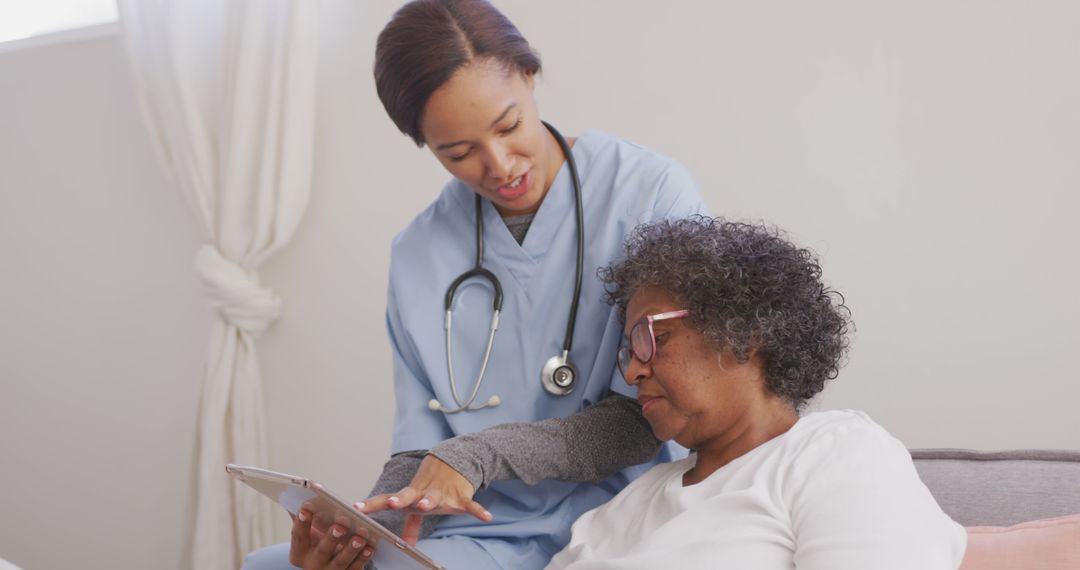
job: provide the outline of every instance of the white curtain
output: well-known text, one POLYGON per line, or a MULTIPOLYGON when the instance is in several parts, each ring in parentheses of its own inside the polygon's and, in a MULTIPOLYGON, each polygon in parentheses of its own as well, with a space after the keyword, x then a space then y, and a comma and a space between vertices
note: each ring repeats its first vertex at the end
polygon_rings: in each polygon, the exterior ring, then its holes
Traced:
POLYGON ((120 0, 121 17, 140 104, 159 156, 197 216, 206 238, 194 261, 208 300, 219 316, 211 330, 198 412, 197 503, 192 559, 195 570, 237 568, 245 553, 271 542, 272 504, 250 489, 238 488, 224 472, 225 463, 267 466, 267 443, 260 375, 253 341, 279 316, 279 297, 259 283, 255 268, 290 240, 307 205, 312 174, 318 22, 317 2, 309 0, 120 0))

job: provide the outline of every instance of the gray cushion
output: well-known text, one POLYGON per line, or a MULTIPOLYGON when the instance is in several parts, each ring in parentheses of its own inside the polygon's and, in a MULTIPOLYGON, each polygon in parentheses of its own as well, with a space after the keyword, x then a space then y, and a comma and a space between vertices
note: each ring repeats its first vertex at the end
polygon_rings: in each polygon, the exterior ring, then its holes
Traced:
POLYGON ((911 451, 915 465, 923 481, 946 513, 964 526, 1007 526, 1026 521, 1080 513, 1080 451, 1030 450, 987 452, 957 449, 923 449, 911 451))

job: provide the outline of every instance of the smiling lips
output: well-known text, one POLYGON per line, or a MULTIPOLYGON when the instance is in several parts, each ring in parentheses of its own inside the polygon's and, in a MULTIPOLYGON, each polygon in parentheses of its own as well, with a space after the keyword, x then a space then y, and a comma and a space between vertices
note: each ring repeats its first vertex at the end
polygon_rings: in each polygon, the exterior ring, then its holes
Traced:
POLYGON ((496 188, 497 195, 506 200, 512 200, 524 195, 528 188, 528 184, 531 171, 527 171, 507 184, 496 188))
POLYGON ((662 397, 658 396, 651 396, 638 394, 638 399, 642 406, 642 412, 643 414, 656 403, 663 399, 662 397))

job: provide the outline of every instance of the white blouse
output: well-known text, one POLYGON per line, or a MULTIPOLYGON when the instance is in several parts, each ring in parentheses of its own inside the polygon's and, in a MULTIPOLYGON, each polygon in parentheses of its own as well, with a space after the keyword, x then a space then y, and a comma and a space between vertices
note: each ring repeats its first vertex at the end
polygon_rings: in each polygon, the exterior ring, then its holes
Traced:
POLYGON ((697 568, 835 570, 853 569, 898 570, 957 570, 968 540, 964 528, 945 515, 919 478, 906 447, 860 411, 830 411, 805 415, 788 431, 722 467, 698 484, 683 487, 682 475, 695 465, 696 455, 677 462, 658 465, 623 490, 608 503, 583 515, 573 526, 570 544, 554 557, 547 569, 688 569, 697 568))

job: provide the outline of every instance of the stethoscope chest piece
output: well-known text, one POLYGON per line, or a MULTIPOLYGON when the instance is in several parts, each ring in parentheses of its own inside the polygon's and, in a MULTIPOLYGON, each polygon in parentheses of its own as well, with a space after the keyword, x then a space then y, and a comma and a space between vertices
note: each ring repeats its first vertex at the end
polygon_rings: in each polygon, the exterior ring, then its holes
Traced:
POLYGON ((577 374, 576 367, 568 359, 566 353, 549 358, 545 363, 541 373, 541 380, 545 391, 552 395, 563 396, 572 392, 576 384, 577 374))

